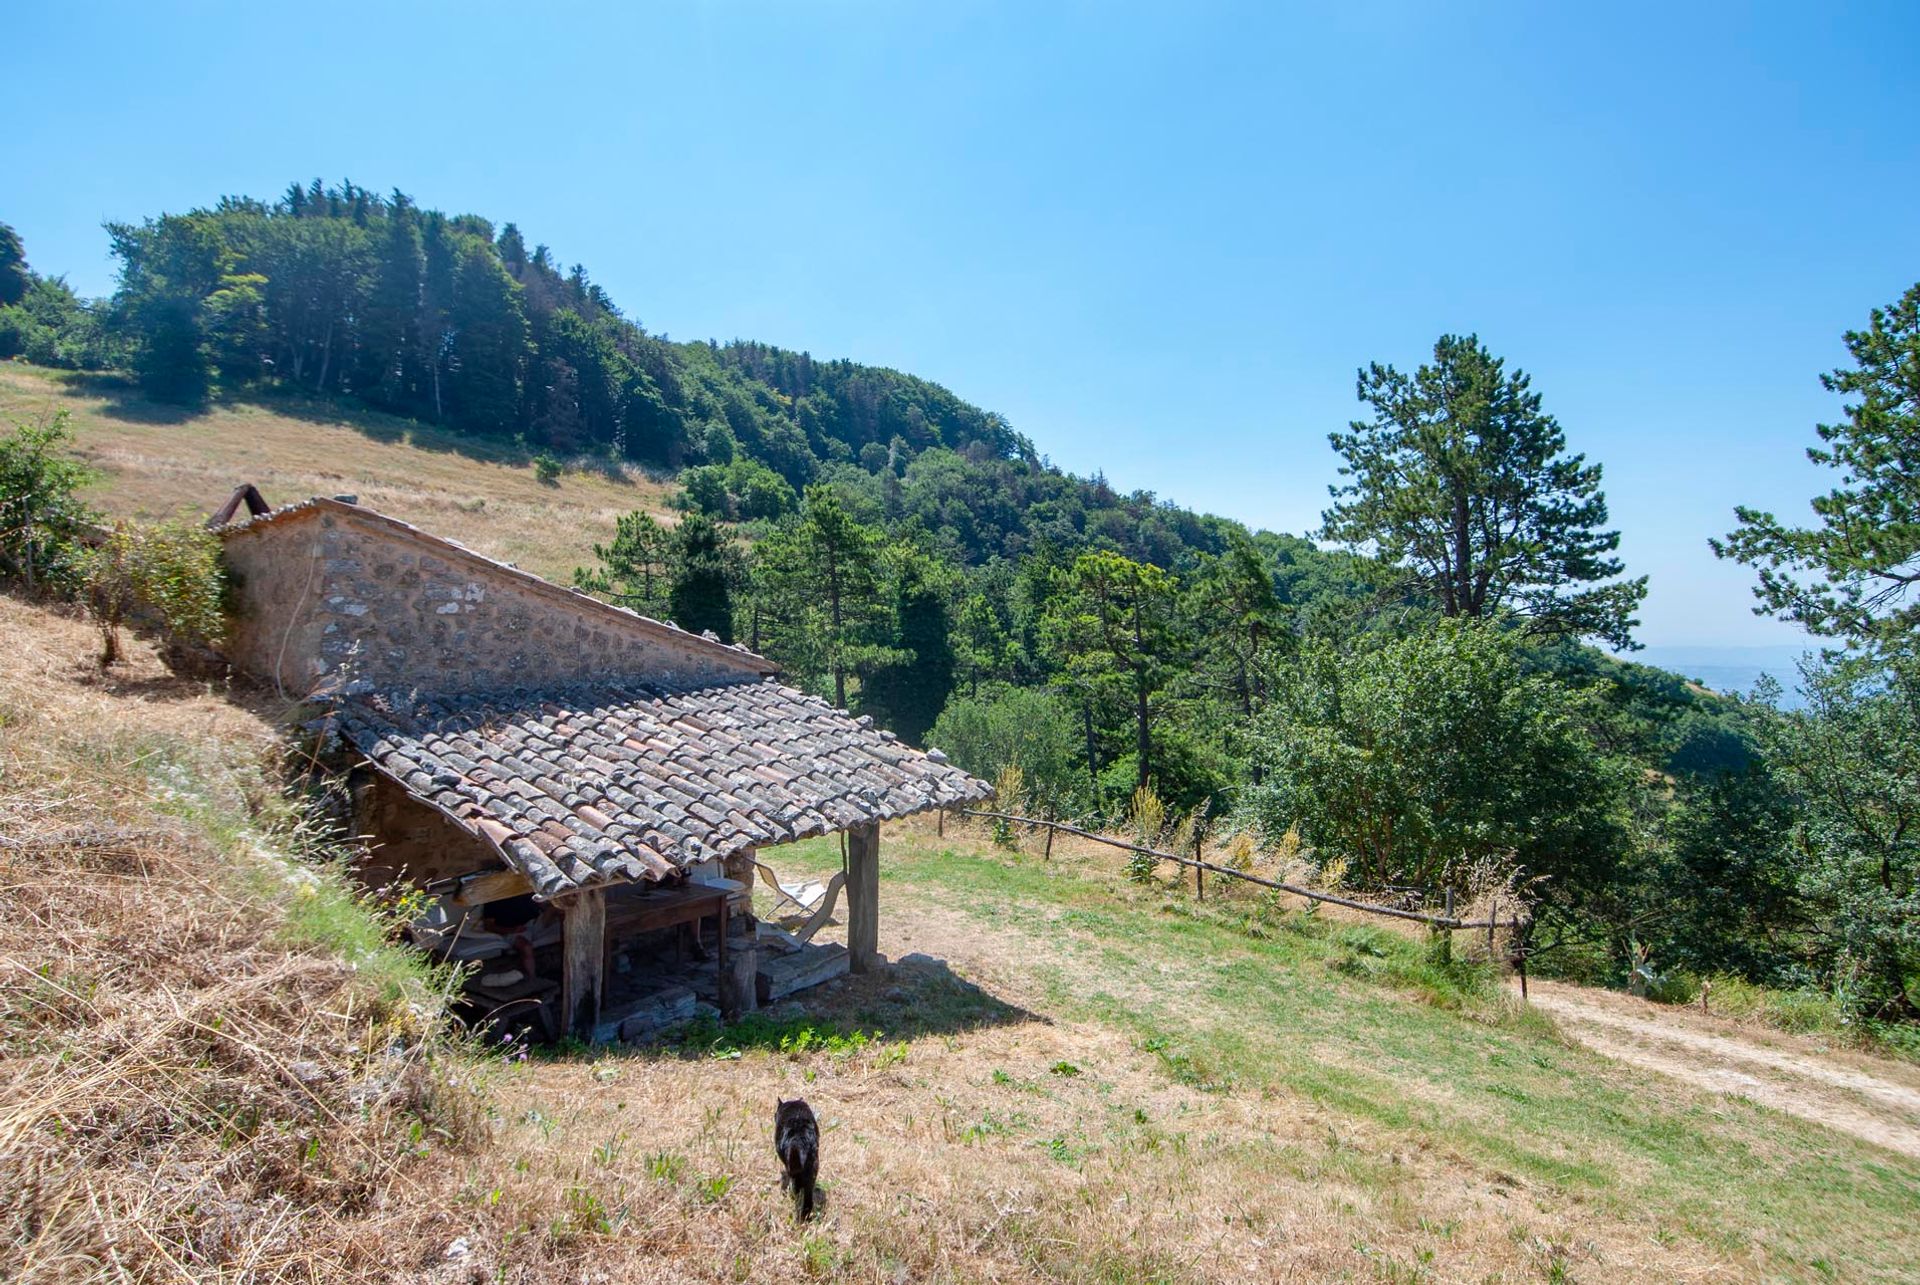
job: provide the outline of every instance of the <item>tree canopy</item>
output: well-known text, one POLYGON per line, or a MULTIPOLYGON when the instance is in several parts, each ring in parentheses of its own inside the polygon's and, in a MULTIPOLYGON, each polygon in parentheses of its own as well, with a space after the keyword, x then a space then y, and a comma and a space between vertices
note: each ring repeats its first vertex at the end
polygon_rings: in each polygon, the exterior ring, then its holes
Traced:
POLYGON ((1324 538, 1372 552, 1379 565, 1450 617, 1482 619, 1506 610, 1526 618, 1540 629, 1629 646, 1634 613, 1646 592, 1646 578, 1619 581, 1618 532, 1603 530, 1609 512, 1600 486, 1601 466, 1567 453, 1564 434, 1523 371, 1509 372, 1475 336, 1441 336, 1431 360, 1410 376, 1376 362, 1358 373, 1357 394, 1374 415, 1329 436, 1350 482, 1329 488, 1337 503, 1324 515, 1324 538))
MULTIPOLYGON (((1510 371, 1473 337, 1444 337, 1412 376, 1374 364, 1356 385, 1372 416, 1331 437, 1344 471, 1323 531, 1347 549, 1234 523, 1053 467, 1005 421, 914 375, 752 343, 673 342, 622 313, 591 278, 509 224, 419 208, 403 194, 315 183, 110 229, 122 276, 112 301, 90 302, 28 268, 16 238, 0 242, 0 352, 45 364, 130 370, 155 397, 346 399, 493 441, 558 480, 569 467, 677 475, 678 522, 629 513, 577 581, 610 599, 763 652, 793 681, 945 750, 972 772, 1020 781, 1020 805, 1109 825, 1173 810, 1306 843, 1291 853, 1334 882, 1465 885, 1517 863, 1546 878, 1542 914, 1556 970, 1593 981, 1676 967, 1821 988, 1869 1021, 1911 1013, 1916 986, 1911 676, 1901 669, 1920 611, 1910 601, 1916 294, 1848 338, 1857 365, 1827 380, 1854 401, 1813 458, 1846 474, 1809 532, 1746 513, 1726 552, 1760 563, 1767 608, 1875 648, 1810 678, 1815 708, 1797 715, 1718 696, 1580 641, 1627 642, 1646 581, 1624 578, 1596 465, 1573 453, 1524 372, 1510 371)), ((76 472, 55 424, 0 440, 0 576, 61 591, 85 562, 76 472)))
POLYGON ((1495 624, 1461 620, 1356 655, 1320 643, 1309 648, 1287 675, 1283 697, 1264 724, 1260 750, 1275 784, 1258 792, 1256 807, 1272 829, 1292 826, 1327 859, 1339 858, 1367 882, 1423 885, 1462 884, 1476 861, 1513 862, 1550 880, 1549 894, 1567 903, 1604 878, 1608 865, 1625 845, 1623 779, 1617 767, 1594 754, 1571 695, 1544 675, 1527 673, 1515 637, 1495 624))
POLYGON ((1757 612, 1796 622, 1816 634, 1861 641, 1898 639, 1920 629, 1920 603, 1913 596, 1920 579, 1920 283, 1889 308, 1872 310, 1867 329, 1847 332, 1844 340, 1855 364, 1821 376, 1825 389, 1854 399, 1845 405, 1843 421, 1816 427, 1823 446, 1808 448, 1808 459, 1841 474, 1836 486, 1811 501, 1818 523, 1809 527, 1790 526, 1770 513, 1744 506, 1737 509, 1738 528, 1723 540, 1712 541, 1714 553, 1754 565, 1758 569, 1757 612))

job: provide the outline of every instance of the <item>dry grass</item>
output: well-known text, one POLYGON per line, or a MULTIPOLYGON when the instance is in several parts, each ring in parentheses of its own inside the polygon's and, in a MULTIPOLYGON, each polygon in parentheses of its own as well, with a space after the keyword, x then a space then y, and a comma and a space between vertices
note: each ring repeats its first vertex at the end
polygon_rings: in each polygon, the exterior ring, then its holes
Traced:
POLYGON ((222 405, 191 413, 146 401, 118 378, 72 374, 0 362, 0 419, 37 419, 59 409, 69 410, 80 455, 101 474, 88 496, 111 515, 156 519, 185 508, 205 515, 220 505, 240 482, 254 482, 274 505, 321 495, 354 493, 372 507, 564 584, 575 566, 590 563, 592 545, 610 541, 617 516, 641 508, 665 517, 668 486, 631 471, 619 479, 597 471, 569 470, 554 486, 539 483, 524 453, 502 444, 476 442, 400 419, 330 404, 277 399, 257 404, 222 405))
POLYGON ((0 597, 0 878, 8 911, 0 920, 0 1274, 8 1280, 324 1280, 382 1275, 397 1242, 432 1212, 419 1201, 424 1154, 473 1136, 467 1097, 446 1087, 426 1055, 426 1026, 370 952, 352 964, 313 931, 327 913, 353 910, 322 875, 293 875, 249 847, 285 820, 283 797, 263 771, 278 741, 268 721, 205 687, 171 678, 144 647, 106 680, 91 666, 92 632, 82 623, 0 597))

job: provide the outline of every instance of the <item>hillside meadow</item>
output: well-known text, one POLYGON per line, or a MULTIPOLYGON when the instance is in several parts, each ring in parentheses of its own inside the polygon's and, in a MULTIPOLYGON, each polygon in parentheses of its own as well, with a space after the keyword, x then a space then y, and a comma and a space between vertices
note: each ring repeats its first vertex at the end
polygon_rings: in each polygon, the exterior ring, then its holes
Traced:
MULTIPOLYGON (((895 965, 731 1027, 695 1026, 654 1048, 514 1053, 473 1043, 435 1016, 450 978, 391 944, 387 912, 350 894, 306 805, 282 732, 290 711, 256 690, 173 677, 145 646, 102 676, 93 628, 71 614, 0 597, 0 874, 14 911, 0 928, 1 1277, 31 1281, 607 1280, 1148 1281, 1902 1280, 1920 1260, 1920 1158, 1742 1094, 1585 1048, 1463 948, 1441 966, 1422 937, 1213 883, 1203 904, 1176 881, 1129 882, 1118 855, 1075 842, 998 844, 973 825, 894 824, 884 834, 881 945, 895 965), (810 1099, 824 1122, 823 1216, 793 1225, 769 1146, 775 1097, 810 1099)), ((562 580, 632 507, 665 511, 663 484, 576 468, 542 485, 523 453, 482 449, 401 420, 276 399, 166 412, 115 381, 0 364, 0 417, 34 418, 67 408, 103 511, 133 518, 209 509, 245 480, 276 502, 341 491, 491 555, 562 580)), ((1914 1069, 1804 1039, 1786 1051, 1830 1070, 1916 1088, 1914 1069)), ((831 840, 766 854, 793 875, 838 865, 831 840)), ((1840 1088, 1835 1102, 1888 1122, 1861 1092, 1840 1088)))
MULTIPOLYGON (((0 1005, 0 1164, 8 1173, 0 1273, 17 1280, 974 1280, 1901 1280, 1919 1258, 1920 1162, 1766 1108, 1615 1063, 1570 1043, 1467 958, 1443 968, 1414 937, 1214 888, 1204 905, 1171 881, 1132 885, 1114 858, 1070 844, 1010 851, 961 826, 890 825, 883 850, 882 947, 896 965, 728 1029, 697 1027, 652 1050, 565 1050, 524 1058, 469 1043, 430 1016, 441 977, 386 943, 377 910, 348 898, 283 790, 278 708, 255 694, 172 678, 147 651, 103 679, 85 622, 0 598, 0 869, 14 906, 0 945, 9 967, 0 1005), (807 1227, 791 1223, 769 1146, 775 1096, 810 1099, 824 1120, 824 1214, 807 1227)), ((831 840, 769 854, 794 873, 838 862, 831 840)))
POLYGON ((574 567, 593 562, 593 544, 612 540, 616 517, 639 508, 665 517, 669 487, 635 468, 570 467, 551 485, 537 479, 529 453, 510 445, 465 437, 376 412, 278 397, 186 410, 147 400, 119 376, 56 371, 0 361, 0 420, 34 421, 65 408, 77 440, 77 452, 99 475, 86 497, 112 517, 156 519, 187 511, 202 517, 220 506, 239 483, 252 482, 275 507, 318 495, 355 494, 369 506, 556 581, 569 583, 574 567))

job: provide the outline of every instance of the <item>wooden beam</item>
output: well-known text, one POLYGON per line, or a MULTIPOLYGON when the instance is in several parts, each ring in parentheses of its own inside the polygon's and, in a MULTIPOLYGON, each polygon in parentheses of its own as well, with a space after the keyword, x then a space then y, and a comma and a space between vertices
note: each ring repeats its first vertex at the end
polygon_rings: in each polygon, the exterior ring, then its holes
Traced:
POLYGON ((853 827, 848 832, 848 946, 851 970, 856 973, 869 971, 874 964, 878 949, 879 823, 873 822, 853 827))
POLYGON ((578 893, 563 902, 563 953, 562 1020, 566 1032, 591 1041, 601 1012, 605 951, 605 898, 602 889, 589 889, 578 893))
POLYGON ((452 899, 457 906, 470 907, 505 898, 532 893, 533 885, 521 872, 503 868, 469 875, 459 878, 452 899))

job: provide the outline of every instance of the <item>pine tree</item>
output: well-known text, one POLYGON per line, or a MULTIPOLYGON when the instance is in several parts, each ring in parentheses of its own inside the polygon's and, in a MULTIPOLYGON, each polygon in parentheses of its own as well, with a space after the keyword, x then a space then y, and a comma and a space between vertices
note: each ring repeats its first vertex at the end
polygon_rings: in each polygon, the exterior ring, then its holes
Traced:
POLYGON ((1755 565, 1759 570, 1758 611, 1798 623, 1817 634, 1853 640, 1909 643, 1920 626, 1920 604, 1913 595, 1920 584, 1920 352, 1920 287, 1918 283, 1890 308, 1872 310, 1867 329, 1843 336, 1855 366, 1821 376, 1826 390, 1858 399, 1844 406, 1845 422, 1816 428, 1823 445, 1806 451, 1810 460, 1840 473, 1834 488, 1811 501, 1818 523, 1810 528, 1790 527, 1766 512, 1742 506, 1736 512, 1740 527, 1723 541, 1711 541, 1715 554, 1755 565))
POLYGON ((424 259, 417 214, 408 196, 396 190, 387 204, 385 224, 377 250, 377 260, 367 297, 358 319, 360 346, 354 386, 361 397, 403 413, 416 409, 424 355, 420 328, 424 259))
POLYGON ((919 553, 906 549, 898 555, 899 569, 895 578, 893 643, 899 657, 874 666, 863 683, 860 706, 913 745, 921 744, 952 693, 955 683, 955 661, 946 596, 932 580, 932 567, 919 553))
MULTIPOLYGON (((610 545, 593 545, 597 568, 575 568, 575 585, 642 614, 656 617, 667 615, 671 537, 649 513, 637 510, 617 518, 615 538, 610 545)), ((693 628, 681 620, 682 627, 693 628)))
POLYGON ((1102 695, 1123 691, 1133 716, 1137 787, 1149 785, 1152 775, 1152 722, 1154 702, 1173 673, 1181 638, 1176 617, 1175 580, 1165 571, 1104 549, 1081 553, 1069 573, 1066 592, 1051 602, 1044 631, 1049 643, 1067 658, 1066 669, 1089 711, 1102 695))
POLYGON ((17 304, 23 299, 32 280, 32 274, 28 268, 21 239, 10 225, 0 222, 0 306, 17 304))
POLYGON ((861 669, 890 658, 885 639, 888 604, 880 571, 880 533, 849 515, 831 486, 815 485, 807 489, 801 515, 775 528, 762 543, 755 582, 755 609, 765 617, 757 623, 765 635, 769 654, 806 677, 830 683, 836 705, 848 705, 848 679, 861 669))
POLYGON ((1599 466, 1565 453, 1565 436, 1522 371, 1509 373, 1476 338, 1446 335, 1435 344, 1434 360, 1410 377, 1378 362, 1359 372, 1356 394, 1374 410, 1374 418, 1329 435, 1350 483, 1329 488, 1339 503, 1325 513, 1324 538, 1373 552, 1377 568, 1414 595, 1434 600, 1445 616, 1478 619, 1510 610, 1545 630, 1630 647, 1634 613, 1646 592, 1646 578, 1619 581, 1618 532, 1602 530, 1608 515, 1599 466))
MULTIPOLYGON (((1266 702, 1272 659, 1281 639, 1286 638, 1286 616, 1275 589, 1268 563, 1253 539, 1242 530, 1230 533, 1226 552, 1205 560, 1193 581, 1188 609, 1197 643, 1198 661, 1192 675, 1202 684, 1225 696, 1233 712, 1229 747, 1244 758, 1248 748, 1246 739, 1266 702)), ((1252 766, 1252 784, 1262 784, 1262 767, 1256 760, 1252 766)))
POLYGON ((984 593, 975 592, 968 595, 961 604, 953 633, 956 672, 966 682, 969 695, 977 695, 981 683, 1011 677, 1015 650, 1013 641, 994 606, 984 593))
POLYGON ((671 584, 668 594, 669 616, 683 628, 696 633, 711 632, 723 642, 733 642, 733 586, 739 574, 738 557, 727 531, 704 513, 688 513, 669 534, 671 561, 671 584))
POLYGON ((511 432, 518 419, 520 382, 527 353, 527 323, 520 304, 520 288, 502 266, 489 241, 465 235, 457 241, 453 295, 448 312, 451 334, 447 381, 447 411, 457 427, 469 432, 503 435, 511 432))

